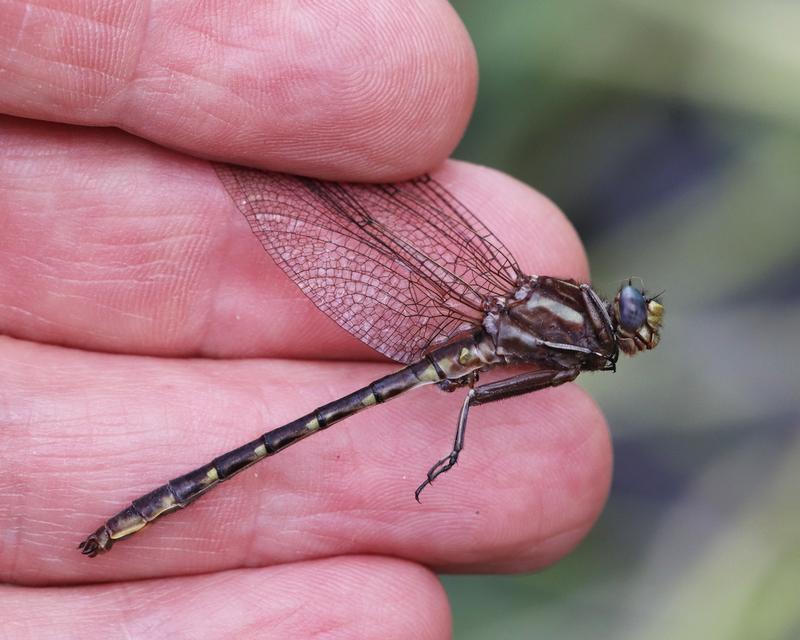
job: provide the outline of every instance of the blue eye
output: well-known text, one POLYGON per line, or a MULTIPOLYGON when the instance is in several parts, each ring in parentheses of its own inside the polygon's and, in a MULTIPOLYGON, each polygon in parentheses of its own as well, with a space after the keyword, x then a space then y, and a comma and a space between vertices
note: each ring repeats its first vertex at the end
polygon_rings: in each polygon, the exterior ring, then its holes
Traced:
POLYGON ((646 302, 643 295, 639 290, 632 286, 628 285, 621 289, 619 296, 619 322, 622 327, 629 331, 636 331, 645 323, 647 315, 646 302))

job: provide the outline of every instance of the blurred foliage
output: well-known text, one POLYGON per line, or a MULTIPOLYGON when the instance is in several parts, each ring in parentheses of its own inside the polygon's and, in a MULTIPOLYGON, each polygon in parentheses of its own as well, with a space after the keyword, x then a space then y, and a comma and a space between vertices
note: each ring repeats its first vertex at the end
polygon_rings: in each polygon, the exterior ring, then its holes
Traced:
POLYGON ((658 351, 623 363, 618 374, 586 376, 581 380, 605 410, 615 438, 615 478, 609 503, 597 527, 569 559, 537 575, 506 577, 446 577, 445 584, 452 597, 456 638, 793 639, 800 637, 800 366, 800 37, 800 3, 790 2, 508 0, 502 3, 456 0, 454 4, 475 41, 481 70, 481 86, 473 123, 455 156, 502 169, 541 190, 566 211, 587 244, 596 287, 609 295, 628 276, 642 277, 651 290, 665 288, 666 328, 658 351))

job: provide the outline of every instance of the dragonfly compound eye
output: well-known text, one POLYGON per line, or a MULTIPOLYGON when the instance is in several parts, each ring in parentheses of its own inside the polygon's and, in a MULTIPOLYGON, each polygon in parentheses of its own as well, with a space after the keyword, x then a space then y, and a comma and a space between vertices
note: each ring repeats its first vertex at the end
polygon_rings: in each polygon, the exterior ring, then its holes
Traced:
POLYGON ((641 291, 629 285, 622 288, 618 295, 618 320, 621 327, 628 331, 633 332, 637 331, 645 322, 647 318, 647 306, 646 301, 641 291))

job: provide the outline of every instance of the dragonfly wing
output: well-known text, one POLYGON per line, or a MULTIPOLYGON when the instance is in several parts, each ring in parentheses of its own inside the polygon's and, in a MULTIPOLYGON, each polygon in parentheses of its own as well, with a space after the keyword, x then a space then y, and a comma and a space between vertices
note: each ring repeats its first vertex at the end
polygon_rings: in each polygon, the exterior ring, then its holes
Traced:
POLYGON ((512 292, 521 271, 512 256, 496 237, 438 182, 428 176, 396 184, 362 184, 336 183, 230 165, 214 164, 221 181, 269 255, 317 306, 353 335, 388 357, 401 362, 413 362, 435 345, 456 334, 479 327, 487 299, 512 292))

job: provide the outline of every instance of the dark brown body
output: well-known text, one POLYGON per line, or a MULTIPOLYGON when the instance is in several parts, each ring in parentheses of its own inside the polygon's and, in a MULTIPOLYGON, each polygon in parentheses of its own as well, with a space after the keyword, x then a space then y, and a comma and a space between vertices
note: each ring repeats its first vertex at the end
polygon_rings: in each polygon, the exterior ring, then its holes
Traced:
POLYGON ((130 506, 111 518, 78 546, 84 554, 93 557, 165 514, 184 507, 215 486, 253 464, 357 412, 422 385, 437 384, 446 391, 467 387, 451 452, 432 466, 414 496, 440 475, 453 467, 461 451, 470 407, 566 383, 585 370, 614 370, 620 350, 630 355, 657 345, 664 307, 630 284, 622 286, 611 304, 604 302, 589 285, 547 276, 525 276, 511 254, 486 226, 441 184, 427 175, 399 184, 373 185, 329 182, 229 165, 214 165, 219 178, 265 250, 321 311, 363 342, 405 367, 237 448, 133 501, 130 506), (523 371, 510 378, 478 385, 479 372, 510 366, 523 371))
POLYGON ((613 329, 606 306, 589 285, 548 277, 528 277, 512 296, 493 299, 491 308, 487 309, 482 329, 432 350, 425 358, 289 423, 268 432, 252 442, 235 449, 133 501, 130 506, 110 519, 80 545, 83 552, 90 556, 109 550, 115 541, 128 537, 161 516, 186 506, 209 489, 255 463, 354 413, 422 385, 438 383, 447 390, 467 385, 474 387, 478 372, 508 365, 531 365, 531 371, 502 381, 471 388, 459 421, 459 434, 454 453, 436 464, 417 493, 436 476, 452 467, 463 444, 463 431, 469 406, 526 393, 572 380, 583 370, 613 369, 618 355, 613 329))

